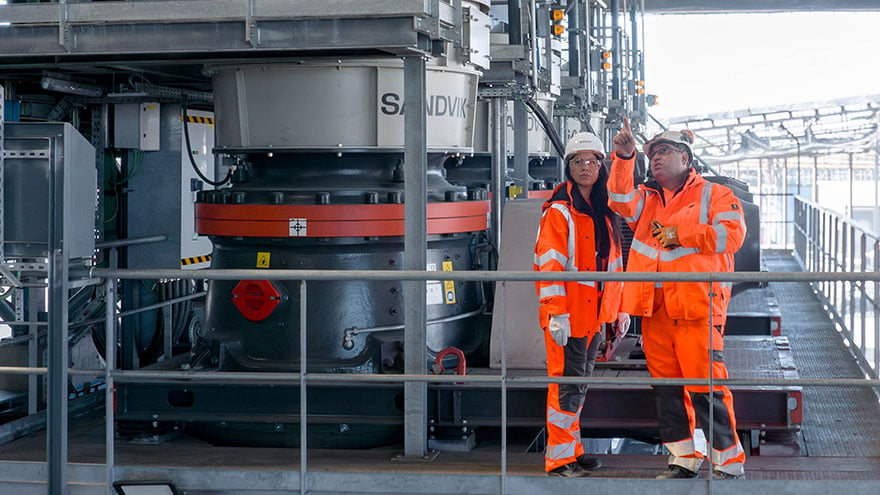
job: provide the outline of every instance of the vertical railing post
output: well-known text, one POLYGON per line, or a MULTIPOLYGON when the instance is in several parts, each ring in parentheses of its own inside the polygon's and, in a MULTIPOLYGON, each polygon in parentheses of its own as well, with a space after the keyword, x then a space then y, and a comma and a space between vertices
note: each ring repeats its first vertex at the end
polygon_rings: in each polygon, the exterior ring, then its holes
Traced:
MULTIPOLYGON (((847 307, 849 311, 849 319, 850 321, 848 326, 853 343, 855 343, 855 320, 856 316, 855 311, 856 306, 855 302, 857 281, 851 281, 849 284, 849 297, 847 303, 847 307)), ((854 224, 849 224, 849 232, 848 236, 849 250, 849 270, 844 268, 844 272, 848 271, 852 272, 856 272, 856 230, 854 224)))
MULTIPOLYGON (((874 330, 873 340, 874 346, 874 358, 873 362, 874 366, 874 378, 880 378, 880 283, 874 281, 874 305, 872 313, 873 314, 874 330)), ((880 240, 875 239, 874 244, 874 273, 880 273, 880 240)))
POLYGON ((499 304, 496 315, 500 315, 500 340, 501 362, 501 491, 501 495, 506 495, 507 491, 507 421, 508 417, 507 398, 507 366, 506 343, 505 295, 506 286, 506 282, 502 281, 498 284, 499 296, 498 298, 499 304))
POLYGON ((105 282, 105 386, 105 443, 107 494, 112 495, 113 491, 112 484, 115 479, 114 473, 115 457, 115 387, 113 373, 115 368, 116 336, 115 326, 116 320, 115 315, 117 282, 116 278, 107 278, 105 282))
MULTIPOLYGON (((859 304, 860 312, 860 347, 867 360, 868 356, 867 354, 868 350, 866 344, 866 328, 867 312, 866 299, 868 298, 867 289, 867 280, 862 280, 860 284, 859 304)), ((860 248, 861 272, 866 274, 867 266, 867 235, 863 232, 860 236, 860 248)))
MULTIPOLYGON (((426 83, 426 59, 422 56, 405 56, 404 61, 404 151, 405 173, 404 181, 405 209, 404 266, 406 270, 425 271, 427 266, 426 202, 427 192, 426 109, 425 105, 426 83)), ((404 370, 406 374, 424 374, 427 366, 426 337, 426 280, 404 281, 404 351, 405 359, 404 370)), ((404 383, 404 421, 405 431, 404 444, 405 456, 409 458, 422 457, 427 454, 427 382, 421 381, 404 383)), ((495 196, 501 195, 501 191, 495 190, 495 196)))
POLYGON ((306 280, 300 281, 300 291, 299 298, 300 302, 299 343, 300 373, 300 394, 299 398, 300 406, 300 494, 307 494, 307 423, 307 316, 307 293, 306 280))

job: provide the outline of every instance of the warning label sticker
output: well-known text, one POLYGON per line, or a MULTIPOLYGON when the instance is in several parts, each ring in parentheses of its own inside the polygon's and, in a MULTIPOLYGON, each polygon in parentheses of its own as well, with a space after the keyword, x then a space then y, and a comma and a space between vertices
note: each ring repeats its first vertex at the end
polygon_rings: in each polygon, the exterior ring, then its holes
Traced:
MULTIPOLYGON (((455 283, 452 279, 443 281, 444 293, 444 302, 447 304, 456 304, 455 283)), ((453 265, 451 261, 443 261, 443 271, 453 271, 453 265)))
POLYGON ((257 252, 256 268, 270 268, 270 256, 271 256, 270 252, 257 252))

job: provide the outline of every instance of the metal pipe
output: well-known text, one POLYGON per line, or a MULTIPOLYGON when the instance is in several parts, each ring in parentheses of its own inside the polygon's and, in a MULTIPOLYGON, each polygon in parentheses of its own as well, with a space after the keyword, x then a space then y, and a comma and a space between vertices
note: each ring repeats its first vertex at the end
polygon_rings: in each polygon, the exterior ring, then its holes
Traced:
MULTIPOLYGON (((508 377, 507 372, 506 331, 505 318, 501 317, 499 325, 500 329, 501 375, 501 433, 502 437, 501 442, 502 454, 501 465, 502 495, 506 493, 507 463, 507 422, 508 416, 507 391, 508 377)), ((505 305, 506 285, 505 281, 500 283, 499 296, 498 314, 505 315, 505 305)))
POLYGON ((491 112, 492 124, 491 149, 492 195, 491 224, 493 243, 496 250, 500 250, 501 236, 501 223, 504 200, 504 179, 506 172, 507 157, 506 148, 506 99, 499 97, 491 98, 491 112))
MULTIPOLYGON (((261 372, 164 371, 127 370, 115 369, 111 374, 115 383, 183 383, 285 385, 298 385, 302 379, 301 373, 261 372)), ((332 383, 342 385, 360 382, 392 383, 403 382, 457 383, 463 382, 475 384, 501 382, 502 375, 467 375, 463 377, 458 375, 404 374, 331 374, 309 373, 305 379, 310 382, 332 383)), ((505 380, 510 383, 547 385, 551 383, 574 384, 641 385, 706 385, 706 379, 680 378, 642 378, 627 376, 558 377, 536 376, 508 376, 505 380)), ((833 386, 880 387, 880 379, 875 378, 793 379, 751 378, 714 379, 715 385, 741 387, 781 385, 794 387, 811 386, 833 386)), ((48 372, 46 367, 0 367, 0 374, 45 376, 48 372)), ((68 373, 72 376, 98 376, 106 373, 105 369, 89 369, 69 368, 68 373)))
MULTIPOLYGON (((533 88, 538 88, 538 71, 542 60, 537 36, 536 17, 536 0, 530 0, 529 4, 530 8, 529 19, 530 44, 532 48, 533 60, 531 67, 532 84, 533 88)), ((549 70, 549 65, 546 66, 549 70)))
POLYGON ((28 335, 24 335, 12 338, 7 338, 0 340, 0 347, 11 346, 9 345, 14 345, 30 341, 35 337, 29 334, 28 335))
POLYGON ((611 47, 612 57, 612 101, 619 101, 621 97, 621 47, 619 17, 619 0, 611 0, 610 4, 611 26, 612 48, 611 47))
MULTIPOLYGON (((631 80, 635 82, 642 79, 640 72, 639 74, 638 51, 638 22, 636 1, 632 0, 630 6, 631 25, 630 42, 630 58, 631 80)), ((636 92, 633 96, 636 98, 639 96, 636 92)))
POLYGON ((108 278, 105 284, 106 300, 111 302, 105 305, 105 407, 105 432, 106 478, 109 495, 114 479, 115 449, 114 451, 115 425, 114 417, 115 411, 115 389, 113 373, 115 369, 116 337, 115 324, 116 320, 114 316, 117 284, 116 279, 108 278))
MULTIPOLYGON (((392 325, 372 327, 362 329, 354 326, 344 331, 352 336, 364 333, 375 333, 380 332, 400 330, 404 328, 404 325, 400 324, 401 325, 392 325)), ((425 323, 428 325, 434 325, 463 319, 483 313, 486 309, 482 307, 476 310, 447 317, 429 320, 425 323)))
POLYGON ((520 6, 521 0, 507 0, 508 14, 508 40, 510 45, 518 45, 522 44, 522 28, 521 17, 522 15, 520 6))
MULTIPOLYGON (((121 312, 116 315, 118 318, 122 318, 149 311, 189 300, 205 297, 208 293, 205 291, 204 291, 168 300, 131 310, 121 312)), ((104 318, 94 318, 69 325, 69 328, 78 328, 84 326, 92 325, 104 321, 104 318)))
POLYGON ((300 367, 300 392, 299 396, 300 404, 300 414, 301 418, 300 425, 300 493, 304 494, 308 493, 307 486, 307 463, 308 453, 307 430, 308 417, 307 398, 307 311, 307 281, 300 281, 300 323, 299 327, 300 337, 299 341, 300 367))
POLYGON ((164 235, 157 235, 154 236, 135 238, 120 239, 95 243, 95 247, 98 249, 106 249, 146 244, 162 242, 168 238, 164 235))
POLYGON ((581 49, 582 29, 580 15, 580 0, 568 0, 566 9, 568 18, 568 35, 569 40, 568 49, 569 55, 568 59, 569 67, 569 76, 574 77, 581 77, 581 49))

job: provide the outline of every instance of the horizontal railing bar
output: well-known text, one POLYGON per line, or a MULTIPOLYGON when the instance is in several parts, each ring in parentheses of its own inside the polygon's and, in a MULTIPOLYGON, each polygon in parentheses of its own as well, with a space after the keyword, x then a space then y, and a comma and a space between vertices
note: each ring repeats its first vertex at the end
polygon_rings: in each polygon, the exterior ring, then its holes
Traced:
MULTIPOLYGON (((705 385, 706 379, 680 378, 594 377, 503 376, 499 375, 431 375, 358 374, 306 373, 305 378, 306 382, 343 384, 370 382, 387 384, 421 381, 433 383, 499 383, 503 381, 516 384, 537 384, 546 385, 552 383, 575 384, 634 385, 705 385)), ((299 373, 255 372, 166 371, 132 370, 113 370, 111 375, 116 383, 165 383, 216 384, 299 385, 302 377, 299 373)), ((737 386, 854 386, 880 387, 880 379, 815 379, 729 378, 712 380, 716 385, 737 386)), ((29 374, 44 375, 48 372, 46 367, 0 367, 0 374, 24 375, 29 374)), ((107 371, 100 369, 87 369, 69 368, 69 375, 92 376, 104 375, 107 371)))
POLYGON ((435 281, 450 280, 473 281, 582 281, 586 280, 603 281, 646 281, 695 282, 704 281, 727 282, 806 282, 829 281, 859 281, 864 280, 880 282, 880 272, 726 272, 548 272, 520 271, 450 271, 446 272, 399 270, 285 270, 219 269, 194 271, 190 270, 138 270, 94 268, 88 274, 93 277, 125 279, 152 279, 269 280, 322 281, 355 280, 435 281))

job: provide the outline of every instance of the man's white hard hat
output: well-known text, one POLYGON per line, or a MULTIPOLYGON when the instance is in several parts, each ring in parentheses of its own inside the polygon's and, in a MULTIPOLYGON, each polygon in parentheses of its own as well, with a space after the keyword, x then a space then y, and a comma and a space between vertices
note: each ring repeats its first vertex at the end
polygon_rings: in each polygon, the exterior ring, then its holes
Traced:
POLYGON ((645 154, 650 158, 652 155, 652 149, 655 145, 663 143, 672 144, 683 151, 687 151, 689 158, 688 164, 694 161, 694 154, 692 144, 694 141, 694 134, 689 130, 673 131, 675 130, 668 130, 655 135, 652 139, 644 144, 643 149, 645 154))

